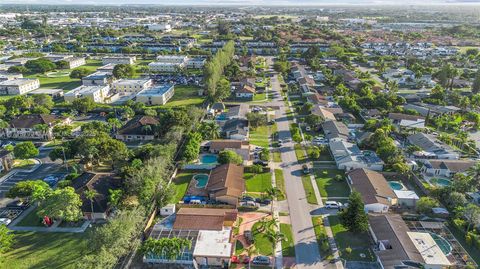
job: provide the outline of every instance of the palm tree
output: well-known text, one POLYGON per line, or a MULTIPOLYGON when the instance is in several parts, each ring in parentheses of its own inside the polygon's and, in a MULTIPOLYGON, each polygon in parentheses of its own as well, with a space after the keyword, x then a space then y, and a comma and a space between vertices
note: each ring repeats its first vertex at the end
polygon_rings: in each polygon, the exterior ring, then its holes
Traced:
POLYGON ((90 201, 91 211, 91 219, 93 219, 93 213, 94 211, 93 206, 93 202, 94 198, 98 195, 98 192, 96 190, 92 189, 91 190, 87 190, 84 192, 85 198, 86 198, 90 201))
POLYGON ((279 188, 275 187, 270 187, 265 190, 265 196, 272 200, 271 203, 271 213, 273 216, 273 200, 280 195, 281 195, 282 191, 279 188))
POLYGON ((287 240, 286 235, 278 231, 270 229, 271 230, 268 230, 266 234, 267 238, 272 242, 273 249, 272 247, 273 252, 273 256, 272 269, 276 268, 275 267, 275 262, 276 258, 275 253, 275 249, 277 244, 282 241, 286 241, 287 240))
POLYGON ((477 162, 475 165, 475 166, 469 168, 468 170, 468 174, 473 177, 475 182, 478 184, 480 183, 480 162, 477 162))
POLYGON ((141 129, 145 136, 146 135, 147 135, 151 133, 152 131, 152 126, 150 125, 145 125, 141 127, 141 129))

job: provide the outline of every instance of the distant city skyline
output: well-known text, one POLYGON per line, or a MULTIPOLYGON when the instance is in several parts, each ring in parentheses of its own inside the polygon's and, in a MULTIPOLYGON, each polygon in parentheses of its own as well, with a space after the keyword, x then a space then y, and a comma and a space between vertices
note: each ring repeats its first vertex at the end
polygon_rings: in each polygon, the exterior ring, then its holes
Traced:
POLYGON ((68 5, 124 5, 128 4, 135 5, 198 5, 206 6, 239 5, 248 6, 257 5, 261 6, 270 5, 297 6, 333 5, 406 5, 428 5, 451 4, 479 4, 480 0, 431 0, 427 1, 415 0, 404 0, 399 3, 398 0, 341 0, 337 1, 327 0, 178 0, 173 3, 169 1, 149 0, 86 0, 81 2, 72 0, 3 0, 0 4, 29 4, 36 5, 45 4, 68 5))

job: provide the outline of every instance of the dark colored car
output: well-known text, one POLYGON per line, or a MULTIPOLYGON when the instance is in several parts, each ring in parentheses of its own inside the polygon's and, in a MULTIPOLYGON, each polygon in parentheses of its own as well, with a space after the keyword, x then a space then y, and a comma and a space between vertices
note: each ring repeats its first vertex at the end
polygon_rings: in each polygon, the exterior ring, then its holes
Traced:
POLYGON ((257 256, 253 258, 252 263, 255 265, 270 265, 270 258, 267 256, 257 256))
POLYGON ((308 166, 304 164, 302 167, 303 173, 305 174, 309 174, 310 171, 309 170, 308 166))

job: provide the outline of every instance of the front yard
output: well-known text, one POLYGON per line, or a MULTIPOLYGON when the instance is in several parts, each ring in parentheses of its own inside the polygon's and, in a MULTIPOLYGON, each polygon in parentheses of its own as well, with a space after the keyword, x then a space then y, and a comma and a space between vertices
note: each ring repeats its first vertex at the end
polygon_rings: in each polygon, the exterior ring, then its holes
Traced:
POLYGON ((261 193, 266 191, 267 189, 272 187, 271 176, 270 172, 264 172, 259 174, 249 173, 245 173, 244 176, 246 183, 246 188, 247 192, 254 192, 261 193))
POLYGON ((323 217, 319 216, 315 216, 317 217, 312 217, 312 221, 316 238, 320 251, 321 257, 323 258, 327 258, 332 254, 328 240, 328 238, 323 222, 323 217))
POLYGON ((269 126, 260 126, 256 128, 251 128, 249 138, 250 144, 266 148, 270 147, 269 146, 269 126))
POLYGON ((318 204, 317 198, 316 198, 312 183, 311 182, 310 176, 306 175, 303 175, 302 177, 302 181, 306 196, 307 202, 311 204, 318 204))
POLYGON ((331 214, 328 218, 337 246, 340 252, 341 258, 350 261, 360 261, 371 262, 375 261, 375 257, 371 249, 371 241, 370 236, 366 232, 361 234, 349 232, 340 222, 339 217, 331 214), (347 247, 351 249, 351 253, 348 253, 347 247))
POLYGON ((276 169, 274 170, 275 176, 276 187, 281 191, 281 196, 280 194, 277 198, 279 201, 284 200, 286 199, 286 195, 285 182, 283 172, 284 171, 280 169, 276 169))
POLYGON ((317 185, 321 196, 325 198, 330 197, 348 197, 350 194, 350 189, 345 179, 344 175, 344 171, 340 170, 330 169, 315 169, 314 173, 317 185), (338 175, 342 176, 342 180, 337 180, 336 177, 338 175))
POLYGON ((65 269, 76 268, 74 263, 90 252, 88 245, 88 241, 85 233, 52 233, 30 232, 16 232, 15 242, 12 250, 2 255, 2 259, 0 259, 0 267, 14 269, 41 268, 67 268, 65 269))
POLYGON ((285 257, 295 257, 295 250, 293 238, 292 228, 291 224, 280 223, 280 232, 285 235, 285 240, 282 240, 282 255, 285 257))

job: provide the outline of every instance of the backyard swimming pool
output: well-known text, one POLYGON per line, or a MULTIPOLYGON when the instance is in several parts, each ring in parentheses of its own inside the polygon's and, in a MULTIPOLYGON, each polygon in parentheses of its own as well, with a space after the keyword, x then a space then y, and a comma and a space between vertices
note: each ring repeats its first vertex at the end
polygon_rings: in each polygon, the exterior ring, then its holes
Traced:
POLYGON ((394 190, 403 190, 405 189, 404 185, 400 182, 396 181, 389 181, 388 183, 391 189, 394 190))
POLYGON ((202 155, 200 159, 200 162, 203 164, 212 164, 217 163, 218 157, 216 155, 212 155, 208 154, 206 155, 202 155))
POLYGON ((436 243, 445 255, 447 255, 451 254, 453 248, 451 244, 445 239, 441 236, 435 233, 430 233, 430 234, 436 243))
POLYGON ((430 181, 432 184, 440 187, 446 187, 451 185, 451 181, 447 179, 441 178, 431 178, 430 181))
POLYGON ((198 188, 205 188, 205 187, 207 184, 209 177, 207 174, 197 174, 193 176, 193 178, 196 182, 196 183, 195 187, 198 188))

